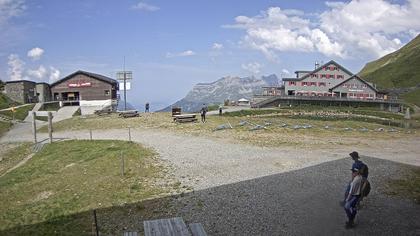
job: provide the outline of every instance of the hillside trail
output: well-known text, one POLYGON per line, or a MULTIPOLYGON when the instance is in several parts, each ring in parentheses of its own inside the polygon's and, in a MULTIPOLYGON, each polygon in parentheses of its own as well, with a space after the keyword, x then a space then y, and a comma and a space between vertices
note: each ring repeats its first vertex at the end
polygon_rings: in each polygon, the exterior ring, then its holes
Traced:
MULTIPOLYGON (((172 167, 173 173, 183 184, 199 189, 222 185, 300 169, 343 158, 348 158, 348 153, 356 149, 362 155, 386 159, 408 164, 420 166, 420 149, 415 145, 420 141, 418 137, 414 140, 394 141, 391 146, 388 140, 380 143, 374 147, 360 147, 333 146, 329 149, 317 148, 306 148, 299 146, 284 146, 276 148, 270 148, 234 143, 224 140, 213 138, 181 134, 163 130, 131 128, 131 140, 142 144, 155 150, 163 161, 172 167)), ((92 130, 92 138, 100 140, 129 140, 128 129, 110 129, 108 130, 92 130)), ((9 132, 0 139, 0 143, 32 141, 33 139, 30 129, 25 129, 21 126, 18 133, 9 132)), ((58 132, 53 135, 55 139, 90 139, 90 134, 88 130, 58 132)), ((38 141, 47 139, 47 134, 42 133, 38 135, 38 141)))

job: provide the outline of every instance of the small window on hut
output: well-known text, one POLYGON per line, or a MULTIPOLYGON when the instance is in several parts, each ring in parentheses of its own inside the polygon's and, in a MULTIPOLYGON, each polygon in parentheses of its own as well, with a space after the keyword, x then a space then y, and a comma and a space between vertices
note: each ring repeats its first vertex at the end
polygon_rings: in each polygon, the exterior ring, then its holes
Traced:
POLYGON ((105 90, 104 93, 105 91, 105 95, 110 95, 110 90, 105 90))

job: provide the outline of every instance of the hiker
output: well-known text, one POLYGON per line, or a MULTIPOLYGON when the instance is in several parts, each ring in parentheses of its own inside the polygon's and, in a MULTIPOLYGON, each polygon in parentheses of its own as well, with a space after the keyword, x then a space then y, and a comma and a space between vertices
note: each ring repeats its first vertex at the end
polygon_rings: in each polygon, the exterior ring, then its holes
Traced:
MULTIPOLYGON (((354 151, 349 154, 349 155, 354 161, 354 163, 352 165, 352 169, 358 169, 362 177, 362 181, 363 185, 367 182, 368 174, 368 168, 366 164, 359 160, 360 158, 358 152, 354 151)), ((349 183, 346 189, 344 199, 346 199, 350 189, 350 183, 349 183)), ((360 199, 360 202, 363 198, 363 195, 360 199)))
POLYGON ((222 116, 222 106, 220 104, 219 109, 219 116, 222 116))
POLYGON ((361 196, 362 181, 362 177, 359 171, 359 169, 355 168, 351 168, 352 174, 352 180, 350 184, 350 188, 347 196, 344 203, 344 208, 348 218, 348 220, 346 223, 346 228, 350 228, 354 227, 354 220, 357 213, 357 208, 356 206, 361 196))
POLYGON ((145 112, 149 112, 150 104, 147 102, 145 105, 145 112))
POLYGON ((360 170, 360 174, 361 174, 363 178, 367 179, 368 177, 368 168, 366 164, 361 161, 360 162, 360 158, 358 152, 354 151, 348 155, 354 160, 354 163, 352 164, 352 168, 356 168, 360 170))
POLYGON ((201 120, 203 123, 206 122, 206 118, 207 108, 204 103, 203 106, 200 111, 201 116, 201 120))

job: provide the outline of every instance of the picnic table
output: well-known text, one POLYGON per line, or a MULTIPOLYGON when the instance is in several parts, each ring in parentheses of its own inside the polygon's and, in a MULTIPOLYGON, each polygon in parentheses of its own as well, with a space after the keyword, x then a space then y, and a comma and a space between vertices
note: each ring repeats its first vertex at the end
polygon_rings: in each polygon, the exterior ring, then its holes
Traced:
POLYGON ((196 114, 180 114, 178 115, 173 115, 173 120, 176 122, 180 123, 191 122, 195 122, 197 121, 196 114))

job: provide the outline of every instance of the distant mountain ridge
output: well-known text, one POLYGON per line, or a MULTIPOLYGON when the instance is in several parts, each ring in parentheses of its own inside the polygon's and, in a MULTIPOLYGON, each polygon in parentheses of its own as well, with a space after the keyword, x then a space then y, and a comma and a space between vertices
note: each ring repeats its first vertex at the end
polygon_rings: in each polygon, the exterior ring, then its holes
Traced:
POLYGON ((200 110, 203 103, 208 104, 218 104, 222 103, 227 99, 235 101, 242 98, 251 99, 254 94, 258 94, 262 92, 262 87, 280 85, 282 81, 274 74, 267 76, 263 76, 259 78, 252 76, 243 78, 230 76, 225 77, 210 83, 199 83, 194 86, 192 90, 190 90, 186 96, 172 105, 165 108, 161 111, 169 111, 173 107, 181 107, 184 112, 194 112, 200 110))
POLYGON ((385 89, 402 97, 407 101, 411 103, 414 103, 420 106, 420 35, 419 35, 398 50, 374 61, 367 63, 358 74, 360 76, 367 81, 375 83, 380 89, 385 89))

